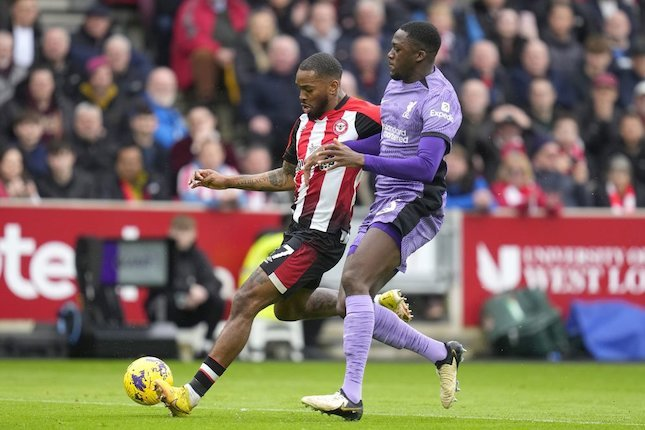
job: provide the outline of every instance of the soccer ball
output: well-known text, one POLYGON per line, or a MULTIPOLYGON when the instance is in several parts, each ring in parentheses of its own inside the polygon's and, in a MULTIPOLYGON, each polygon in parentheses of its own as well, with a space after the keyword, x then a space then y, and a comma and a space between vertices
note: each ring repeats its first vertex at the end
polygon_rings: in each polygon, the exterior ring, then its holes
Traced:
POLYGON ((153 380, 162 379, 172 385, 173 383, 173 377, 170 369, 166 363, 156 357, 146 356, 133 361, 128 367, 125 373, 123 382, 125 390, 129 397, 134 401, 143 405, 153 405, 159 403, 159 399, 153 387, 153 380))

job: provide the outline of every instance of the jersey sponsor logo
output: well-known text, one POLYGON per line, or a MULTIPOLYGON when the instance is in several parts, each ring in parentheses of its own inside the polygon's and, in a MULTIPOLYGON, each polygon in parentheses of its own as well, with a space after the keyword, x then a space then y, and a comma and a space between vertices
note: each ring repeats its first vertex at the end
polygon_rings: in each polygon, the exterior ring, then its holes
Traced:
POLYGON ((376 215, 382 215, 391 212, 395 211, 397 207, 397 201, 391 201, 388 206, 385 207, 377 212, 376 215))
POLYGON ((450 107, 449 103, 444 101, 441 105, 441 111, 445 113, 449 113, 450 111, 450 107))
POLYGON ((435 117, 442 118, 451 123, 453 123, 454 119, 453 115, 445 112, 434 110, 436 109, 431 109, 429 114, 431 117, 435 117))
POLYGON ((417 101, 412 101, 410 102, 409 102, 406 108, 406 110, 402 115, 402 117, 406 119, 410 119, 410 118, 412 111, 416 105, 417 103, 417 101))
POLYGON ((347 131, 349 127, 347 121, 341 118, 334 123, 333 128, 334 133, 339 136, 343 134, 347 131))
POLYGON ((404 143, 408 143, 409 139, 407 135, 407 130, 401 129, 388 124, 382 123, 382 138, 395 142, 404 143))

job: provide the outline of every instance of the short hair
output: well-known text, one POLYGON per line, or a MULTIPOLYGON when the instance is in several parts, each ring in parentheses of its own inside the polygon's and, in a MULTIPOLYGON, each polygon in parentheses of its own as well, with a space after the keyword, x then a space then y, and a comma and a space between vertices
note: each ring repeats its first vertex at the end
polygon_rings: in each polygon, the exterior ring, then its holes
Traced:
POLYGON ((187 231, 194 231, 196 228, 196 222, 194 218, 188 215, 183 214, 179 214, 172 218, 170 224, 170 228, 174 230, 187 231))
POLYGON ((593 34, 588 37, 585 41, 585 45, 584 45, 586 52, 594 54, 601 54, 605 53, 607 54, 611 54, 611 48, 608 41, 605 36, 597 34, 593 34))
POLYGON ((327 77, 340 80, 342 75, 343 70, 339 61, 331 55, 324 53, 317 53, 310 56, 301 62, 299 69, 305 71, 314 71, 318 76, 327 77))
POLYGON ((435 26, 430 23, 422 21, 411 21, 400 26, 399 29, 406 32, 408 37, 417 43, 428 53, 434 58, 441 45, 441 38, 438 31, 435 26))
POLYGON ((57 155, 63 152, 68 151, 74 153, 75 152, 72 146, 68 141, 60 139, 53 139, 47 146, 47 153, 50 155, 57 155))

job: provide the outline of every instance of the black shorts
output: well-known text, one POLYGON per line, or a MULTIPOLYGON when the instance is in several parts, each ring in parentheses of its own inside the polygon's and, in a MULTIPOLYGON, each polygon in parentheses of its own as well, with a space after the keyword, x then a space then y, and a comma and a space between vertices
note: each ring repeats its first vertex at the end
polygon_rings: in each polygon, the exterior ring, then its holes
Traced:
POLYGON ((282 245, 267 257, 260 266, 269 277, 274 285, 283 296, 287 296, 301 288, 314 289, 318 287, 323 274, 335 266, 339 261, 344 253, 346 245, 346 234, 335 234, 306 229, 292 223, 286 231, 282 245))

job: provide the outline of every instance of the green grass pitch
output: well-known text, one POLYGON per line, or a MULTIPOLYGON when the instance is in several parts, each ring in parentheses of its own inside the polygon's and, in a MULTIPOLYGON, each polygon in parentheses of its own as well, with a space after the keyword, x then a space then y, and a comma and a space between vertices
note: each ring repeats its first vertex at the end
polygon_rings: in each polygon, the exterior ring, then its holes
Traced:
MULTIPOLYGON (((645 364, 547 363, 466 361, 461 367, 459 377, 462 389, 458 396, 459 402, 449 410, 442 409, 439 402, 437 377, 432 366, 421 363, 368 363, 364 391, 365 414, 361 422, 345 422, 336 417, 328 417, 304 408, 299 401, 302 395, 332 393, 342 381, 344 364, 339 362, 309 362, 301 364, 273 362, 259 364, 235 363, 188 418, 171 418, 163 406, 139 406, 127 398, 122 386, 122 378, 129 361, 77 360, 0 360, 0 429, 7 429, 196 429, 333 429, 344 428, 379 429, 568 429, 630 429, 645 428, 645 364)), ((183 383, 191 377, 199 364, 168 361, 177 383, 183 383)))

